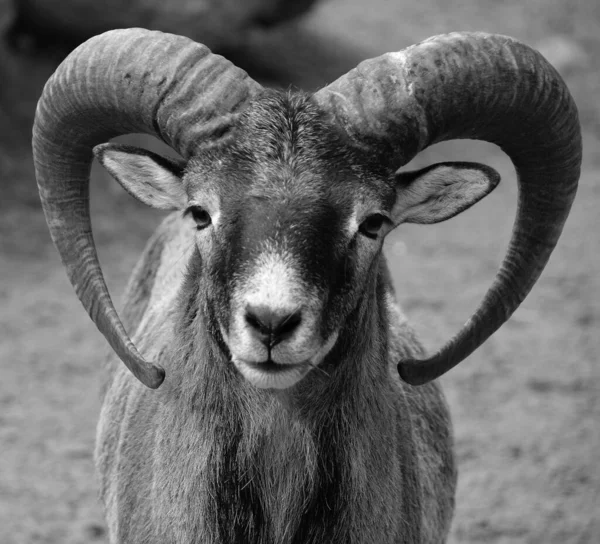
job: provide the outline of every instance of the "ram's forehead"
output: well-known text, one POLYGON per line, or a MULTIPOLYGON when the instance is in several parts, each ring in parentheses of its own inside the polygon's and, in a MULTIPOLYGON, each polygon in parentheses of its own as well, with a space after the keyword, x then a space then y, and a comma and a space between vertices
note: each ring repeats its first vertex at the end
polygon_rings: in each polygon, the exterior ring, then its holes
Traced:
POLYGON ((241 115, 237 126, 238 136, 232 158, 256 164, 260 167, 282 165, 298 171, 317 170, 323 173, 331 171, 334 165, 351 173, 352 159, 352 150, 346 145, 336 127, 330 123, 327 116, 310 96, 303 94, 295 94, 276 92, 269 92, 255 100, 241 115))
POLYGON ((258 200, 267 202, 274 207, 287 206, 298 209, 326 203, 342 210, 353 207, 356 199, 363 199, 372 193, 351 174, 343 175, 339 170, 330 174, 315 167, 295 168, 285 164, 262 164, 254 163, 251 169, 224 169, 217 172, 212 168, 209 172, 202 168, 188 171, 184 179, 189 199, 199 203, 218 200, 221 206, 227 207, 242 203, 250 204, 258 200))
POLYGON ((236 135, 229 144, 206 150, 189 164, 187 180, 188 192, 217 191, 227 200, 252 197, 268 199, 274 203, 284 201, 326 201, 344 208, 359 200, 379 200, 391 195, 390 188, 385 179, 373 179, 373 175, 364 171, 362 158, 357 157, 357 150, 347 143, 309 95, 269 91, 251 103, 238 119, 234 130, 236 135))

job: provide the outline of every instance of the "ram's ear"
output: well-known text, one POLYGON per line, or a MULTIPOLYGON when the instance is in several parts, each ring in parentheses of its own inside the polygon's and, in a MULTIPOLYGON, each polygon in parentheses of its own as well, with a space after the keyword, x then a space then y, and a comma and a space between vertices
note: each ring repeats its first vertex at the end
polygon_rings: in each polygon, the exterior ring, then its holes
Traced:
POLYGON ((169 159, 144 149, 117 144, 108 143, 96 146, 93 151, 96 158, 121 185, 126 191, 139 200, 150 207, 167 210, 176 209, 181 209, 186 206, 187 199, 182 180, 185 163, 174 159, 169 159))
POLYGON ((400 173, 396 174, 396 200, 392 213, 393 222, 397 225, 403 222, 429 224, 440 222, 448 219, 467 209, 492 191, 499 184, 500 176, 493 168, 477 163, 455 162, 447 162, 433 165, 420 170, 400 173))

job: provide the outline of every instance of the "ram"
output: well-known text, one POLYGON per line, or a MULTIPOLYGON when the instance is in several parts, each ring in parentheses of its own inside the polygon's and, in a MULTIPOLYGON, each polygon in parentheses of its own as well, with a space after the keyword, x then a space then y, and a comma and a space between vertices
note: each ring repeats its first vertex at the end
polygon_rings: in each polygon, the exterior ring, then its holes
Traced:
POLYGON ((36 174, 48 226, 78 297, 125 366, 112 362, 98 428, 96 458, 111 543, 437 543, 445 541, 452 519, 456 476, 449 411, 435 379, 469 355, 508 319, 535 283, 557 241, 575 195, 581 159, 580 129, 575 105, 563 81, 539 53, 509 37, 479 33, 458 33, 434 37, 402 51, 367 61, 313 95, 264 89, 231 63, 186 38, 138 29, 112 31, 91 39, 72 53, 48 81, 38 105, 33 140, 36 174), (401 222, 432 223, 450 218, 488 194, 500 180, 493 168, 473 163, 440 163, 412 173, 398 170, 429 144, 455 138, 483 139, 500 145, 515 164, 520 188, 515 227, 502 266, 478 309, 453 339, 428 358, 396 304, 382 248, 384 236, 401 222), (90 165, 95 155, 129 193, 153 207, 178 210, 159 226, 129 281, 121 322, 107 291, 92 238, 88 192, 90 165), (178 161, 107 141, 130 131, 154 134, 180 153, 178 161))

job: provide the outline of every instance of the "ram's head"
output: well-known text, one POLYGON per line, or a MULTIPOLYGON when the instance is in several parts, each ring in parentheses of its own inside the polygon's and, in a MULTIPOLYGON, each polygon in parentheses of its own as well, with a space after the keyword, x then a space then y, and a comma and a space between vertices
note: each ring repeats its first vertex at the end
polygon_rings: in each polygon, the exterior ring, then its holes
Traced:
POLYGON ((320 362, 336 343, 345 322, 364 296, 374 300, 384 234, 402 222, 434 223, 452 217, 492 191, 500 178, 491 168, 471 163, 442 163, 417 172, 398 172, 415 154, 432 143, 453 138, 479 138, 500 144, 514 161, 520 180, 520 200, 513 236, 502 267, 480 307, 455 338, 427 361, 401 361, 401 375, 411 383, 423 383, 453 367, 491 335, 516 309, 541 272, 559 236, 575 193, 580 161, 580 137, 575 106, 558 75, 539 54, 510 38, 480 34, 456 34, 434 38, 407 50, 368 61, 314 95, 266 91, 225 60, 185 38, 140 30, 108 32, 83 44, 62 65, 47 85, 39 104, 34 133, 36 172, 49 227, 81 301, 122 360, 145 384, 156 388, 164 377, 162 369, 143 360, 125 333, 106 290, 91 236, 87 189, 92 151, 129 192, 152 207, 182 210, 196 232, 198 299, 209 326, 242 374, 258 387, 290 387, 320 362), (100 143, 127 132, 151 132, 179 151, 183 161, 172 161, 139 149, 100 143))
POLYGON ((321 362, 335 343, 344 324, 362 296, 372 297, 383 237, 401 221, 435 222, 448 218, 485 195, 499 180, 493 170, 474 164, 440 164, 422 171, 395 175, 374 172, 364 166, 365 158, 342 140, 309 95, 266 92, 249 104, 234 126, 230 142, 200 151, 185 167, 145 151, 112 144, 102 144, 94 149, 98 159, 128 191, 149 206, 179 210, 190 217, 189 228, 196 228, 199 290, 195 304, 204 306, 213 331, 218 330, 238 370, 255 385, 262 387, 288 387, 321 362))

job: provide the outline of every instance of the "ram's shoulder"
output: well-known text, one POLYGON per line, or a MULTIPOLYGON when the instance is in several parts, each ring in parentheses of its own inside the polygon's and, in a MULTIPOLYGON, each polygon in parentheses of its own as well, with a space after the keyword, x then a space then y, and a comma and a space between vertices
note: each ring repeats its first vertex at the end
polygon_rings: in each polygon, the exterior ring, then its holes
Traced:
POLYGON ((439 383, 435 381, 416 387, 407 384, 400 379, 397 369, 397 363, 404 358, 425 357, 425 351, 403 312, 391 293, 386 298, 389 320, 388 346, 390 375, 405 400, 405 406, 409 415, 419 467, 421 497, 423 512, 428 513, 423 516, 423 542, 439 542, 448 531, 454 508, 454 494, 457 476, 453 448, 452 428, 449 409, 439 383))
POLYGON ((185 257, 193 248, 193 229, 186 224, 180 213, 176 212, 169 215, 164 219, 148 242, 130 277, 123 296, 123 303, 122 320, 130 334, 134 334, 147 310, 158 303, 167 295, 170 288, 182 284, 176 280, 183 279, 183 275, 187 261, 185 257))
POLYGON ((401 380, 398 374, 397 365, 401 360, 409 358, 423 358, 426 354, 423 346, 391 291, 386 294, 386 302, 388 318, 388 350, 389 372, 398 388, 401 388, 411 408, 411 412, 417 417, 428 422, 428 426, 443 433, 450 426, 450 420, 447 405, 440 387, 436 382, 417 387, 410 386, 401 380))
MULTIPOLYGON (((167 322, 164 315, 182 283, 188 260, 186 258, 194 246, 193 230, 179 212, 174 212, 164 219, 148 241, 129 279, 122 297, 122 310, 120 314, 124 327, 140 349, 144 350, 149 348, 148 343, 149 339, 158 337, 156 326, 162 326, 167 322)), ((118 359, 111 350, 106 360, 108 378, 102 389, 102 395, 105 394, 120 366, 118 359)))

